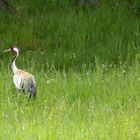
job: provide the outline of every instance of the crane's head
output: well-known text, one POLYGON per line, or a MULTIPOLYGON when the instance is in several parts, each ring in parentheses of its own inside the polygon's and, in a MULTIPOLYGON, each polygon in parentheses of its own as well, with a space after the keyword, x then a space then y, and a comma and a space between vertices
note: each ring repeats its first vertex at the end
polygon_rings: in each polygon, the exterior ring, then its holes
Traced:
POLYGON ((3 51, 4 52, 16 52, 18 56, 19 54, 19 50, 14 44, 14 46, 10 48, 3 51))

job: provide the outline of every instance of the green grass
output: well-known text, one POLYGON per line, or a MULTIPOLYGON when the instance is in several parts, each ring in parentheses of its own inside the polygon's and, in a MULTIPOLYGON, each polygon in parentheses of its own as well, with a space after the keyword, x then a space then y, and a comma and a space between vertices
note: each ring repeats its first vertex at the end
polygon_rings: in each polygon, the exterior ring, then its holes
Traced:
POLYGON ((57 71, 45 72, 46 71, 38 72, 34 72, 36 78, 37 84, 37 98, 32 102, 27 102, 26 98, 18 93, 15 88, 12 82, 12 78, 9 71, 1 71, 0 76, 0 96, 1 94, 0 103, 0 138, 4 140, 23 139, 41 139, 55 140, 59 139, 76 140, 80 139, 86 140, 101 139, 127 140, 140 139, 140 122, 139 118, 140 112, 140 98, 139 94, 140 88, 140 76, 139 65, 131 67, 125 74, 123 68, 115 69, 110 69, 106 66, 98 66, 97 70, 83 73, 78 73, 72 72, 68 74, 64 73, 66 72, 61 73, 57 71))
POLYGON ((74 6, 72 1, 68 0, 61 1, 59 0, 44 0, 16 1, 12 1, 16 12, 10 15, 0 12, 0 31, 1 35, 0 40, 0 92, 0 139, 5 140, 24 140, 28 139, 41 140, 131 140, 136 140, 140 139, 140 98, 139 94, 140 90, 140 77, 139 54, 140 46, 139 42, 140 30, 140 21, 138 15, 137 16, 128 8, 128 4, 124 1, 110 2, 106 1, 99 7, 92 8, 90 7, 74 6), (10 54, 2 53, 2 50, 9 47, 11 43, 16 43, 21 50, 20 56, 17 61, 18 67, 32 72, 35 76, 37 84, 37 97, 34 101, 28 102, 26 97, 17 91, 12 82, 12 75, 10 71, 9 63, 12 57, 10 54))
MULTIPOLYGON (((119 4, 113 5, 110 1, 110 5, 106 2, 97 8, 86 8, 78 7, 74 6, 72 2, 66 0, 62 2, 57 0, 53 1, 41 1, 43 2, 32 0, 29 2, 24 1, 13 1, 13 4, 16 10, 15 14, 11 15, 7 15, 2 12, 0 14, 1 24, 0 22, 1 42, 1 46, 0 50, 7 48, 15 42, 20 49, 22 53, 27 52, 27 50, 31 50, 38 54, 36 58, 42 67, 47 67, 47 65, 53 65, 56 69, 63 70, 63 69, 68 70, 72 67, 76 70, 82 70, 81 65, 86 64, 87 70, 90 66, 94 68, 95 62, 95 56, 98 57, 101 62, 107 64, 119 65, 123 64, 132 65, 134 61, 136 53, 139 53, 140 47, 139 43, 140 27, 140 22, 139 17, 136 17, 131 11, 125 1, 123 2, 115 2, 119 4), (41 51, 42 53, 41 58, 40 55, 41 51)), ((33 59, 28 56, 27 59, 33 59)))

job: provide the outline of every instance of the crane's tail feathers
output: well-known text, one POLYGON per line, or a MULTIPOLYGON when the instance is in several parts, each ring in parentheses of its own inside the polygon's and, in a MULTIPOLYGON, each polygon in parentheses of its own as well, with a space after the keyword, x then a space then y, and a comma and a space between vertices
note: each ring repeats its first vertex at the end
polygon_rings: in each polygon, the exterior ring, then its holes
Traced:
POLYGON ((24 82, 22 83, 22 87, 23 91, 29 95, 29 98, 37 96, 36 95, 36 87, 35 83, 31 80, 27 81, 29 82, 24 82))

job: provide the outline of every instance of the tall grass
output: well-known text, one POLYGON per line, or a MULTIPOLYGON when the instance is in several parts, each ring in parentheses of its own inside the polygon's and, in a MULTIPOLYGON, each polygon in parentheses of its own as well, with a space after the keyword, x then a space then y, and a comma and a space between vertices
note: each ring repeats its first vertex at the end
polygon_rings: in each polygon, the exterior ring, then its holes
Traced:
POLYGON ((140 90, 139 85, 139 74, 140 76, 139 68, 139 64, 135 67, 131 68, 125 74, 123 69, 114 69, 110 70, 105 66, 98 66, 98 68, 95 72, 79 73, 72 72, 69 74, 64 73, 66 72, 61 73, 57 71, 49 72, 43 72, 37 73, 34 71, 38 87, 37 90, 37 99, 33 102, 27 102, 27 99, 22 94, 18 93, 13 85, 9 71, 4 71, 0 73, 0 108, 1 106, 0 113, 0 138, 4 140, 5 139, 46 139, 50 140, 54 139, 62 139, 60 140, 71 139, 76 140, 81 139, 85 140, 100 139, 106 139, 110 140, 114 139, 116 140, 120 139, 124 140, 133 139, 140 139, 139 130, 139 117, 140 113, 139 104, 140 100, 139 91, 140 90))
POLYGON ((82 65, 86 64, 87 69, 88 68, 95 65, 95 57, 98 57, 102 63, 111 64, 115 64, 119 65, 123 63, 124 64, 133 64, 136 53, 139 53, 139 42, 140 24, 139 19, 134 16, 128 8, 128 5, 124 2, 119 3, 113 6, 106 3, 95 9, 78 7, 73 6, 71 2, 67 1, 36 1, 32 0, 32 1, 18 1, 13 2, 17 12, 13 15, 5 15, 1 11, 0 15, 1 21, 0 27, 1 37, 1 50, 10 46, 8 45, 14 42, 21 48, 22 52, 29 50, 33 50, 32 55, 35 55, 35 58, 33 56, 33 62, 36 57, 40 65, 48 66, 46 64, 53 65, 58 69, 69 69, 72 67, 76 69, 81 69, 82 65), (41 55, 37 52, 42 52, 41 55))
POLYGON ((9 54, 0 53, 0 139, 5 140, 21 139, 50 140, 91 140, 96 139, 119 140, 131 140, 140 139, 140 123, 139 119, 140 113, 140 98, 139 93, 140 89, 139 52, 139 43, 140 25, 139 18, 135 17, 128 9, 128 5, 124 1, 112 6, 105 3, 99 7, 94 8, 88 7, 74 6, 72 2, 68 0, 61 1, 57 0, 50 1, 46 0, 38 1, 33 0, 27 1, 13 1, 16 12, 12 15, 8 15, 0 11, 0 46, 0 51, 10 47, 10 43, 16 43, 21 50, 20 56, 17 61, 18 67, 34 73, 37 84, 37 96, 36 100, 28 102, 26 97, 16 90, 12 82, 12 75, 10 71, 9 62, 12 56, 9 54))

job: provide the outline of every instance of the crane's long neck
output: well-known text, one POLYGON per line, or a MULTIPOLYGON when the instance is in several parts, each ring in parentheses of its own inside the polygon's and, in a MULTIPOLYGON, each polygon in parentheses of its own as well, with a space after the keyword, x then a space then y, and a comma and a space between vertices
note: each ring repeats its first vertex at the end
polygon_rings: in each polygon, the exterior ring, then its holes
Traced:
POLYGON ((17 53, 16 51, 16 56, 13 57, 11 65, 12 70, 14 74, 15 74, 18 69, 16 66, 16 60, 19 55, 18 51, 17 53))

